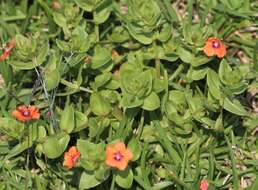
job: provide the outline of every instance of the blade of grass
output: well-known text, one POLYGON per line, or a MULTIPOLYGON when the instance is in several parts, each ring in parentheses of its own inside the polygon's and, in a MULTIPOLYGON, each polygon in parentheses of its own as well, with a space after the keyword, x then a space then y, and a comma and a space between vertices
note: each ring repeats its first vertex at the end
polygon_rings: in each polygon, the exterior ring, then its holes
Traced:
POLYGON ((158 132, 159 136, 159 140, 160 142, 164 147, 167 151, 169 156, 174 162, 177 167, 182 163, 182 160, 177 151, 173 146, 171 142, 169 140, 166 134, 164 129, 161 126, 159 122, 155 113, 154 112, 150 112, 150 117, 154 124, 154 125, 158 132))
POLYGON ((168 174, 178 185, 183 186, 184 189, 187 190, 192 190, 192 188, 190 187, 183 181, 173 172, 169 169, 169 166, 164 167, 168 170, 168 174))
POLYGON ((188 17, 188 23, 191 24, 192 24, 192 19, 193 21, 192 17, 193 19, 193 0, 188 0, 187 3, 188 17))
MULTIPOLYGON (((232 149, 232 145, 227 136, 225 136, 226 141, 229 148, 229 152, 231 160, 232 165, 233 181, 233 189, 235 190, 239 190, 240 188, 238 178, 238 174, 236 166, 236 162, 234 154, 234 150, 232 149)), ((231 142, 233 137, 233 132, 231 132, 231 142)))
POLYGON ((200 143, 198 140, 198 145, 196 149, 195 165, 196 169, 195 167, 195 178, 194 180, 197 185, 199 181, 200 171, 200 167, 199 163, 200 159, 200 143))
POLYGON ((142 175, 144 182, 150 186, 151 186, 148 176, 149 174, 148 168, 146 168, 146 156, 148 152, 147 150, 148 146, 148 144, 144 144, 144 147, 143 147, 140 163, 142 164, 140 164, 142 175))
POLYGON ((258 53, 258 41, 257 41, 254 48, 253 57, 254 68, 258 73, 258 57, 257 59, 258 53))
POLYGON ((172 8, 171 1, 169 0, 162 0, 165 6, 165 9, 166 7, 168 13, 170 17, 170 21, 173 22, 178 22, 179 20, 176 12, 173 7, 172 8))
POLYGON ((182 166, 180 172, 179 178, 182 180, 184 179, 185 175, 186 163, 187 155, 187 151, 184 151, 183 161, 182 162, 182 166))
POLYGON ((213 180, 214 176, 215 162, 215 160, 214 155, 212 151, 210 151, 209 162, 208 177, 208 179, 213 180))
POLYGON ((134 180, 141 186, 146 190, 152 190, 152 187, 147 184, 142 180, 140 176, 135 176, 134 174, 134 180))

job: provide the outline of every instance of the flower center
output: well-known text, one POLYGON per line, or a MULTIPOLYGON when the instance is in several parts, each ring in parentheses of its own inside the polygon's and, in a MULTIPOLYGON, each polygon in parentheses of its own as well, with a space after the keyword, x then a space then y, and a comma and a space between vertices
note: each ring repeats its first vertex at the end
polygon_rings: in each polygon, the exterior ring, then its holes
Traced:
POLYGON ((114 155, 114 159, 118 161, 122 160, 123 156, 120 152, 116 152, 114 155))
POLYGON ((220 47, 220 43, 217 41, 213 41, 212 43, 212 47, 215 48, 219 48, 220 47))
POLYGON ((23 110, 22 115, 27 117, 28 115, 29 117, 29 111, 24 111, 23 110))
POLYGON ((79 156, 75 155, 73 156, 72 157, 72 161, 75 163, 77 161, 78 157, 79 156))

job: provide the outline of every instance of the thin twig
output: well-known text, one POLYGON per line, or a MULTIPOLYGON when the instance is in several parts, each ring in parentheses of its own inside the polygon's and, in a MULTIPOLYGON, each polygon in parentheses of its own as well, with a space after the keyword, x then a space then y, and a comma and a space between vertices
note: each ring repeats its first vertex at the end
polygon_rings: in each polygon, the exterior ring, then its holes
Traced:
MULTIPOLYGON (((46 88, 46 86, 44 80, 43 81, 42 76, 39 72, 35 66, 35 70, 37 74, 42 87, 44 92, 45 98, 48 101, 49 105, 50 115, 53 125, 54 128, 57 128, 57 123, 55 118, 53 109, 54 101, 55 98, 53 98, 51 102, 49 98, 50 96, 46 88)), ((55 93, 54 92, 54 97, 55 97, 55 93)))

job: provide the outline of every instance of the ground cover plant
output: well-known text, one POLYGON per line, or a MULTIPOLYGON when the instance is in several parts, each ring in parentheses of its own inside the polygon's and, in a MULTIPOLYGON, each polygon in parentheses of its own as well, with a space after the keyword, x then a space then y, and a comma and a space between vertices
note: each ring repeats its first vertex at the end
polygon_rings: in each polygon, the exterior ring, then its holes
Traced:
POLYGON ((189 190, 238 190, 243 189, 258 190, 258 100, 258 43, 257 39, 258 21, 258 2, 254 0, 68 0, 0 0, 0 7, 0 189, 35 189, 39 190, 52 189, 94 189, 99 190, 112 189, 158 190, 162 189, 189 190))

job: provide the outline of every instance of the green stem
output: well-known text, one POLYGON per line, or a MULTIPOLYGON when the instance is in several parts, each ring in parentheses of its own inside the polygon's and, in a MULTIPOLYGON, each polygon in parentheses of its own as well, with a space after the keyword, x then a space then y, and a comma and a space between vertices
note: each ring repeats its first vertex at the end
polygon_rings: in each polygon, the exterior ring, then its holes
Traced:
POLYGON ((93 91, 87 88, 83 87, 79 87, 80 90, 85 92, 92 93, 93 93, 93 91))
POLYGON ((159 58, 155 58, 155 66, 158 80, 160 77, 160 59, 159 58))
POLYGON ((169 79, 169 82, 171 82, 182 72, 184 68, 183 64, 182 64, 180 65, 179 65, 177 69, 175 71, 171 76, 169 79))
POLYGON ((26 166, 26 184, 25 186, 27 190, 28 188, 29 173, 29 164, 30 150, 30 129, 27 122, 25 124, 25 128, 29 129, 28 130, 28 146, 27 151, 26 166))
POLYGON ((169 156, 174 162, 176 166, 179 166, 182 162, 181 158, 179 154, 176 149, 175 149, 167 136, 166 132, 162 126, 161 126, 157 116, 155 112, 150 112, 150 117, 156 129, 159 136, 159 140, 161 144, 167 152, 169 156))
POLYGON ((97 24, 95 24, 95 29, 96 41, 99 42, 99 25, 97 24))
POLYGON ((157 45, 155 41, 154 43, 155 57, 155 67, 158 80, 160 77, 160 65, 161 63, 159 58, 158 55, 157 45))
POLYGON ((141 117, 138 129, 138 131, 136 139, 138 139, 139 142, 140 140, 140 138, 143 131, 144 119, 144 110, 142 110, 141 117))
MULTIPOLYGON (((99 37, 100 39, 99 34, 99 26, 95 21, 95 26, 94 26, 96 38, 96 41, 99 42, 99 37)), ((96 15, 95 17, 96 14, 94 10, 93 15, 94 21, 95 19, 96 15)))
POLYGON ((251 47, 252 49, 255 45, 255 42, 248 40, 246 40, 242 38, 236 36, 232 36, 231 39, 233 41, 240 44, 251 47))
POLYGON ((176 175, 172 172, 168 172, 169 176, 178 184, 179 184, 179 185, 184 187, 184 189, 188 190, 192 190, 192 188, 191 188, 187 185, 176 175))
POLYGON ((229 154, 231 159, 232 167, 233 182, 233 186, 235 190, 239 190, 240 189, 239 180, 238 180, 239 178, 237 169, 236 164, 237 166, 236 161, 236 159, 234 153, 234 151, 232 147, 232 144, 231 144, 233 136, 233 132, 231 132, 231 141, 231 143, 229 139, 225 134, 225 137, 227 144, 229 148, 229 154))
POLYGON ((62 79, 61 78, 60 83, 65 85, 71 88, 80 90, 85 92, 92 93, 93 91, 87 88, 79 86, 78 85, 68 81, 64 79, 62 79))
POLYGON ((114 190, 115 184, 115 175, 113 173, 112 178, 112 180, 110 190, 114 190))

